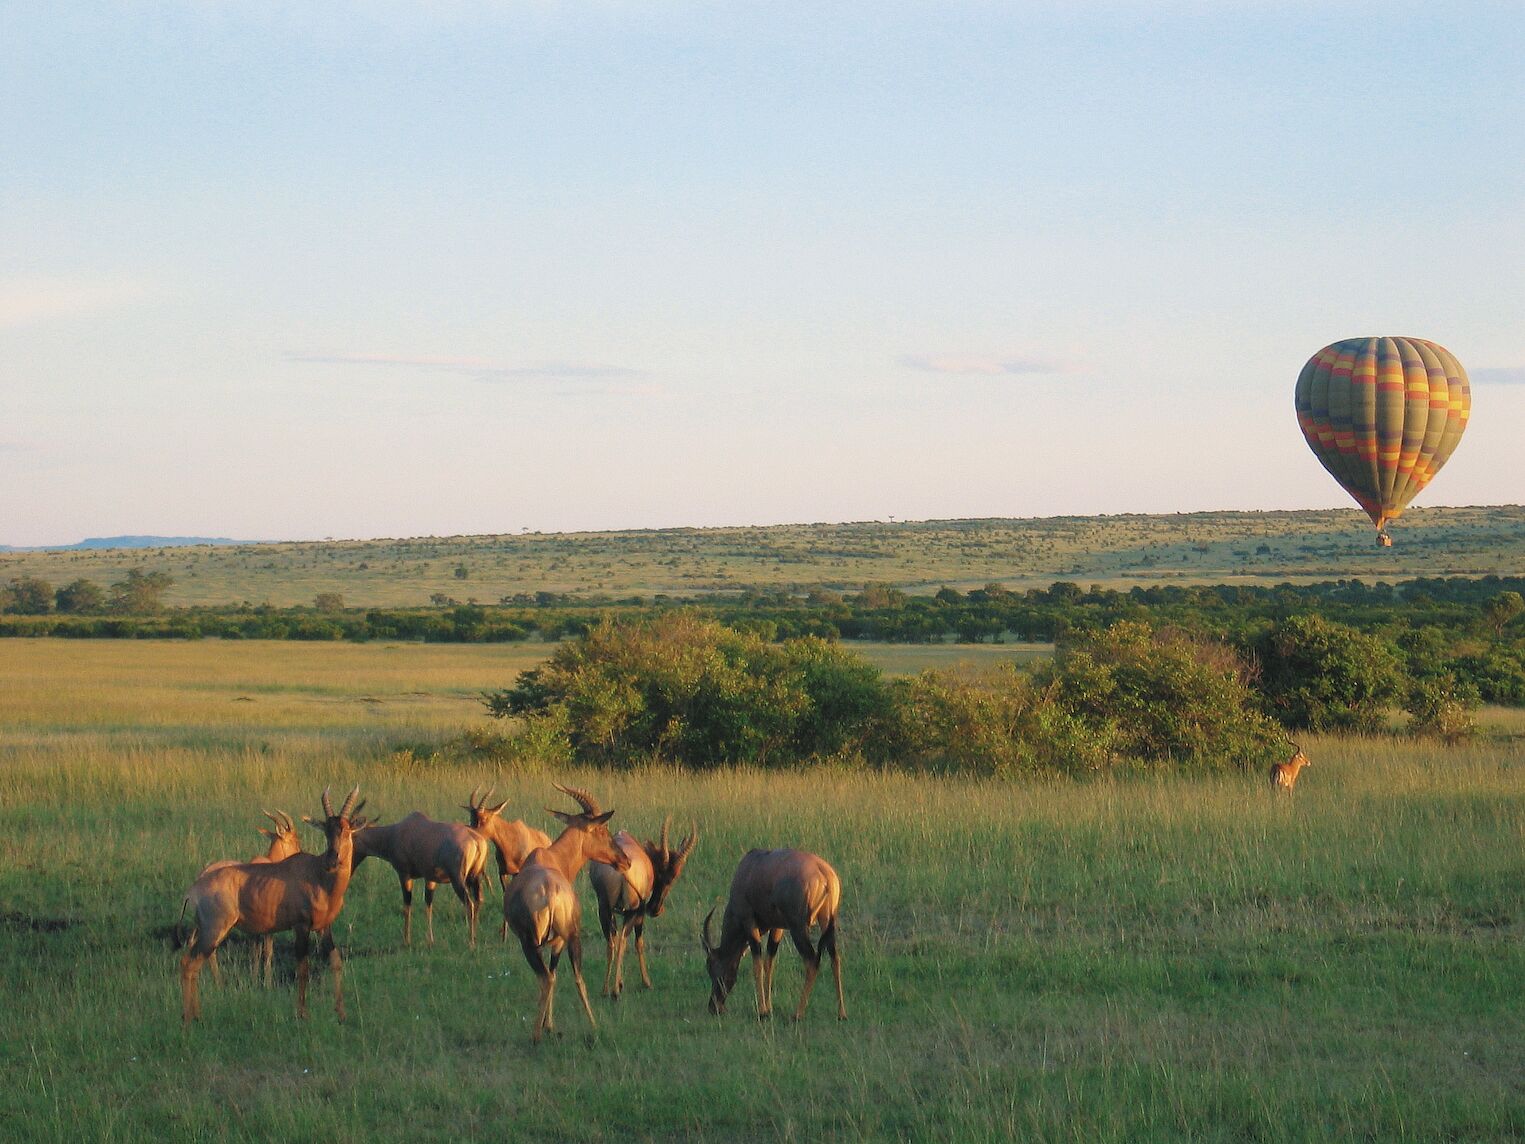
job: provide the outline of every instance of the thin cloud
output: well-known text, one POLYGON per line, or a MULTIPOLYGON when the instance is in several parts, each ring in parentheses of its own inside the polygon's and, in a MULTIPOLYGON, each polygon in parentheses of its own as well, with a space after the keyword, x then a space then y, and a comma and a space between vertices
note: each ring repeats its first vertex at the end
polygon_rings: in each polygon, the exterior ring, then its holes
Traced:
POLYGON ((643 377, 645 372, 633 368, 594 363, 556 362, 529 364, 510 364, 483 358, 464 356, 402 355, 375 353, 308 354, 287 353, 287 361, 306 364, 331 364, 381 367, 439 373, 465 374, 487 381, 540 380, 602 381, 643 377))
POLYGON ((1469 372, 1469 377, 1472 381, 1483 384, 1525 384, 1525 366, 1517 367, 1496 367, 1477 369, 1469 372))
POLYGON ((150 297, 154 291, 147 284, 135 282, 63 278, 0 278, 0 329, 12 329, 50 320, 97 312, 132 304, 150 297))
POLYGON ((920 371, 944 375, 983 376, 992 377, 1001 376, 1063 373, 1067 371, 1064 365, 1050 359, 1034 356, 995 356, 940 354, 913 354, 903 356, 898 360, 902 366, 920 371))

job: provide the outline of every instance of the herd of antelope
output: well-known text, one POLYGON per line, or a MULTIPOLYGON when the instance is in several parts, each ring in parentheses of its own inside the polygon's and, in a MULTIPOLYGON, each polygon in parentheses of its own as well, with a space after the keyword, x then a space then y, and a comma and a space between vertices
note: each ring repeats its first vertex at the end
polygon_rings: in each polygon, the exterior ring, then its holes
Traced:
MULTIPOLYGON (((343 1021, 342 962, 331 933, 355 869, 368 857, 381 858, 394 868, 402 891, 404 944, 410 944, 413 884, 423 879, 428 942, 434 942, 432 910, 435 886, 448 882, 466 909, 469 943, 474 948, 489 847, 496 852, 503 903, 502 938, 513 932, 540 986, 532 1040, 553 1029, 556 968, 566 954, 586 1019, 597 1027, 582 972, 581 907, 574 885, 587 866, 607 950, 603 994, 617 1000, 623 991, 623 961, 632 931, 642 983, 651 989, 644 944, 645 919, 659 916, 699 837, 696 825, 675 850, 669 840, 670 816, 663 822, 659 840, 641 842, 627 832, 609 833, 610 817, 586 790, 554 784, 580 808, 576 812, 548 810, 564 827, 556 839, 503 813, 508 803, 489 804, 493 791, 474 790, 465 805, 469 823, 438 822, 417 811, 386 827, 363 816, 358 785, 335 812, 327 789, 321 796, 323 819, 302 819, 323 834, 327 845, 322 853, 304 853, 289 815, 264 811, 275 829, 259 828, 270 839, 267 851, 247 862, 219 861, 206 865, 185 895, 180 916, 194 918, 180 967, 183 1022, 199 1018, 198 976, 207 963, 220 983, 216 951, 235 927, 262 940, 256 959, 270 985, 274 933, 291 930, 296 944, 297 1015, 305 1019, 309 953, 314 934, 329 958, 338 1018, 343 1021)), ((805 980, 794 1018, 803 1019, 823 956, 831 958, 839 1019, 846 1020, 837 929, 842 891, 837 873, 823 858, 803 850, 753 850, 742 858, 733 877, 717 940, 711 934, 712 908, 699 931, 711 987, 709 1010, 721 1015, 745 954, 750 952, 759 1017, 771 1015, 774 960, 786 932, 805 963, 805 980)), ((1295 742, 1291 758, 1270 767, 1270 787, 1290 795, 1308 758, 1295 742)))
MULTIPOLYGON (((180 967, 183 1022, 199 1018, 198 979, 207 963, 220 983, 216 952, 234 928, 261 939, 258 960, 270 985, 273 934, 293 931, 297 963, 297 1014, 305 1019, 310 947, 315 937, 329 959, 338 1018, 344 1020, 341 956, 331 936, 354 871, 368 857, 381 858, 395 869, 403 896, 403 944, 410 944, 413 882, 424 881, 428 942, 434 942, 432 908, 435 886, 448 882, 465 907, 470 943, 474 948, 489 847, 496 851, 503 896, 503 938, 512 931, 540 985, 532 1040, 554 1029, 555 970, 565 953, 589 1024, 597 1026, 582 973, 581 906, 574 888, 579 872, 587 865, 608 954, 603 993, 617 1000, 623 991, 623 961, 632 932, 643 985, 651 987, 644 941, 645 919, 660 915, 700 836, 695 826, 675 849, 669 840, 670 817, 663 822, 658 841, 639 841, 626 831, 610 834, 608 812, 585 790, 555 784, 579 809, 549 811, 564 827, 556 839, 522 822, 503 819, 506 802, 491 805, 491 791, 474 790, 465 805, 470 824, 435 821, 417 811, 386 827, 363 816, 358 785, 335 811, 328 790, 321 795, 322 819, 302 819, 324 835, 327 847, 320 853, 302 852, 295 825, 284 812, 264 812, 274 825, 267 852, 246 862, 220 861, 205 866, 184 897, 179 921, 192 914, 180 967)), ((773 960, 786 931, 806 963, 806 981, 795 1017, 803 1018, 822 955, 831 955, 840 1019, 846 1019, 836 932, 841 887, 835 871, 821 857, 798 850, 754 850, 743 858, 733 879, 718 946, 710 938, 711 917, 706 917, 701 937, 711 983, 710 1010, 721 1014, 744 952, 753 953, 759 1016, 771 1014, 773 960)))

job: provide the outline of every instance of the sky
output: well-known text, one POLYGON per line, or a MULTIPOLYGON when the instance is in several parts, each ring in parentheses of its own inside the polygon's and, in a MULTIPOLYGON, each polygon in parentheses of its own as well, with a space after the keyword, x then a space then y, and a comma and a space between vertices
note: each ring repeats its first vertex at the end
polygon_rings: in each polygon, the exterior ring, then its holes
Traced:
POLYGON ((43 545, 125 533, 277 540, 839 521, 1350 506, 1353 530, 1366 523, 1304 445, 1291 407, 1296 373, 1323 344, 1360 335, 1424 336, 1455 352, 1474 379, 1473 419, 1458 451, 1416 505, 1525 501, 1519 444, 1525 405, 1525 5, 1509 2, 1061 0, 1025 3, 616 3, 0 2, 0 544, 43 545))

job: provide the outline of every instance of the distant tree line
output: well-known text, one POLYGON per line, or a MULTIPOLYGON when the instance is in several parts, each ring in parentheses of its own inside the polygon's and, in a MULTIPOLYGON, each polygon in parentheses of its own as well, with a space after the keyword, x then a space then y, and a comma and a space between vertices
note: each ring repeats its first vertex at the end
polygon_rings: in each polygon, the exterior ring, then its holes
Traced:
POLYGON ((134 570, 105 588, 82 579, 58 589, 36 578, 14 578, 0 592, 0 636, 52 636, 86 638, 196 638, 453 642, 507 642, 536 638, 555 641, 583 636, 607 617, 650 620, 678 611, 691 612, 767 644, 809 638, 825 641, 956 642, 1050 641, 1063 650, 1128 623, 1184 633, 1232 648, 1260 673, 1258 687, 1285 726, 1363 729, 1381 717, 1373 714, 1400 702, 1426 708, 1438 734, 1478 702, 1525 705, 1525 577, 1417 579, 1395 584, 1340 580, 1311 585, 1137 587, 1122 591, 1058 581, 1045 588, 1014 591, 995 583, 966 592, 946 587, 932 595, 912 595, 891 586, 872 583, 847 593, 818 588, 802 593, 758 591, 682 600, 665 597, 585 600, 543 591, 507 597, 495 606, 441 597, 429 608, 348 608, 339 592, 320 593, 310 607, 164 607, 163 595, 173 581, 163 573, 134 570))

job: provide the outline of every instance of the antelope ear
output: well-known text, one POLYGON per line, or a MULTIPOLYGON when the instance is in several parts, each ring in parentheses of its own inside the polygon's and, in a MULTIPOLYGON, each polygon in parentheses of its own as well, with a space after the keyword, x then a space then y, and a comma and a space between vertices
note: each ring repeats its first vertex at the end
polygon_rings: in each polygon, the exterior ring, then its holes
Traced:
POLYGON ((507 799, 493 807, 487 808, 491 814, 501 814, 506 807, 509 800, 507 799))
POLYGON ((565 825, 570 825, 575 818, 580 816, 549 808, 545 808, 547 812, 565 825))
POLYGON ((612 818, 614 811, 610 810, 598 815, 590 817, 589 821, 593 824, 603 824, 612 818))
POLYGON ((326 820, 316 820, 303 814, 302 821, 308 825, 322 832, 326 832, 326 820))
POLYGON ((275 838, 275 835, 269 830, 265 828, 256 828, 258 833, 267 837, 275 838))

